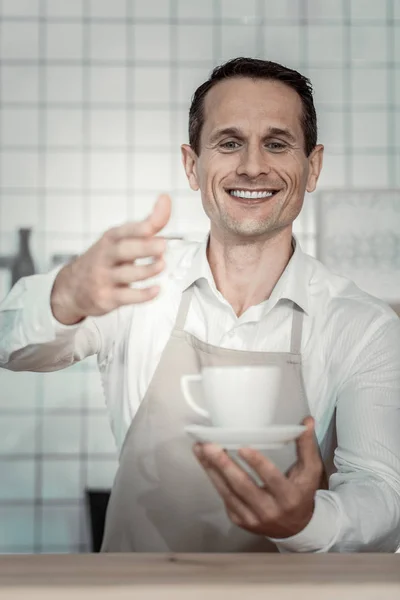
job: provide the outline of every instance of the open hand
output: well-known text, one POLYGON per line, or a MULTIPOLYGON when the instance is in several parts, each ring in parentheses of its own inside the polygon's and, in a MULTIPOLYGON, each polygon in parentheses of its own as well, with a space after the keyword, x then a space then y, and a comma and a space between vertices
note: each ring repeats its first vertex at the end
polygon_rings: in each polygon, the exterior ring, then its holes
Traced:
POLYGON ((239 454, 258 475, 264 484, 262 487, 258 486, 250 476, 234 462, 222 448, 213 444, 196 444, 194 452, 224 502, 228 516, 234 524, 253 533, 275 538, 285 538, 299 533, 311 520, 314 510, 314 499, 316 491, 319 487, 323 473, 323 465, 314 433, 314 418, 308 417, 302 422, 308 429, 296 440, 298 460, 286 476, 269 460, 258 451, 248 448, 240 449, 239 454))

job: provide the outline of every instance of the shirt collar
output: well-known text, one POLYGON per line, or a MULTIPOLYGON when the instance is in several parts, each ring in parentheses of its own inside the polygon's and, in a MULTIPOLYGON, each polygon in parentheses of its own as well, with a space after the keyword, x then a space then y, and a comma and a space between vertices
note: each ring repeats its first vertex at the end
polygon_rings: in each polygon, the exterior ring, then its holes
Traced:
MULTIPOLYGON (((282 299, 287 299, 293 301, 303 310, 308 314, 310 310, 309 295, 309 285, 311 278, 310 267, 306 256, 303 252, 296 236, 293 236, 294 251, 290 260, 272 292, 270 297, 266 303, 269 311, 282 299)), ((201 280, 206 280, 212 290, 216 291, 215 283, 207 257, 207 248, 209 236, 208 233, 204 240, 200 242, 194 253, 185 273, 180 279, 179 286, 182 292, 191 285, 201 280)))

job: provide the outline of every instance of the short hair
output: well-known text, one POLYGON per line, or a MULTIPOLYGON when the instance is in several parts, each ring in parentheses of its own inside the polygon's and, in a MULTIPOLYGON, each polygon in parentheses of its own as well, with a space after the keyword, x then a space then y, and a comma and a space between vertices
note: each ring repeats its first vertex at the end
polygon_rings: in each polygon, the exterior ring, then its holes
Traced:
POLYGON ((204 99, 209 90, 222 80, 233 78, 243 78, 271 80, 281 82, 294 90, 300 97, 303 109, 301 119, 301 124, 304 136, 304 149, 307 157, 317 144, 317 118, 313 98, 313 89, 310 80, 298 72, 275 62, 251 58, 239 57, 230 60, 223 64, 214 68, 208 80, 199 86, 193 95, 189 112, 189 144, 198 156, 200 152, 200 142, 201 134, 204 123, 204 99))

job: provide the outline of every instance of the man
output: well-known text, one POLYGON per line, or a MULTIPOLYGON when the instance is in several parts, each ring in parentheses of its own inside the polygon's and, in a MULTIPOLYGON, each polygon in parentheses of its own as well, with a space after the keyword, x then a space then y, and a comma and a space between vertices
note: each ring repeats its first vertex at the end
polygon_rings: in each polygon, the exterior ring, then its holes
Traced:
POLYGON ((194 95, 189 118, 190 145, 182 145, 183 164, 192 190, 201 190, 202 203, 211 223, 210 234, 203 244, 189 244, 169 258, 163 293, 156 287, 130 287, 164 271, 165 240, 157 235, 170 219, 170 197, 161 195, 150 217, 141 223, 127 223, 109 230, 85 253, 56 273, 27 278, 16 284, 1 307, 3 366, 15 370, 55 371, 97 352, 114 435, 121 450, 120 464, 109 503, 103 551, 287 551, 292 552, 395 551, 400 542, 400 321, 384 303, 371 297, 302 252, 292 233, 292 223, 301 210, 305 193, 315 189, 322 165, 323 146, 317 143, 317 126, 310 82, 300 74, 275 63, 241 57, 218 67, 194 95), (297 440, 297 463, 284 475, 259 451, 243 448, 241 454, 265 485, 259 485, 221 448, 209 443, 192 448, 183 430, 189 414, 179 387, 180 377, 207 364, 264 364, 278 359, 287 386, 279 401, 292 403, 293 423, 303 417, 308 430, 297 440), (328 490, 321 481, 324 468, 330 475, 328 490), (152 264, 135 264, 136 259, 153 257, 152 264))

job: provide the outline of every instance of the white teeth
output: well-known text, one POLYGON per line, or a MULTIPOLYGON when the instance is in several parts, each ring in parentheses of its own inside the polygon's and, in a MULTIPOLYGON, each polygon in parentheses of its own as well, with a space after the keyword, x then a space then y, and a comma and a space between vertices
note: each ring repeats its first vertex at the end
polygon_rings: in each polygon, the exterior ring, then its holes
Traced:
POLYGON ((230 194, 236 197, 243 198, 248 198, 255 199, 264 198, 272 196, 272 192, 266 191, 256 192, 258 191, 249 192, 251 191, 234 190, 230 190, 230 194))

